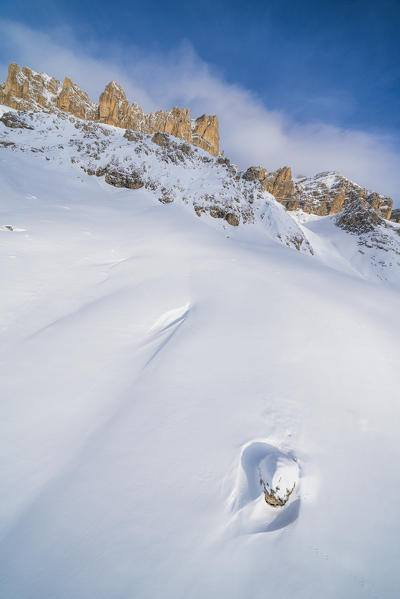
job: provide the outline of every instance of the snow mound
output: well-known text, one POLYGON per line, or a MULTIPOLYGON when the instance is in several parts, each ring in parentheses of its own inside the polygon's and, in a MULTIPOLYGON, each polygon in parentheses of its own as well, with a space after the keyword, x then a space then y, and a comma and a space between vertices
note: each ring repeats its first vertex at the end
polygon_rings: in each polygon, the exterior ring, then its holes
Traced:
POLYGON ((229 501, 233 515, 229 527, 238 532, 245 533, 268 532, 282 528, 288 525, 297 518, 300 506, 299 487, 299 469, 297 461, 293 456, 282 451, 267 441, 256 441, 248 442, 242 449, 239 461, 235 485, 229 501))

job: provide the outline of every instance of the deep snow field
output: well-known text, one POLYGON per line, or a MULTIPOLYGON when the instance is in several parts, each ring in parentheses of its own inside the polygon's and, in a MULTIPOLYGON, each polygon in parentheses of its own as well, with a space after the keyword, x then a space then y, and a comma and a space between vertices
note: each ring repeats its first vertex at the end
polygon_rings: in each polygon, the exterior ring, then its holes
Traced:
POLYGON ((353 264, 350 236, 334 227, 329 219, 310 219, 304 225, 316 253, 315 257, 274 243, 257 224, 235 228, 176 203, 161 205, 149 191, 116 189, 98 178, 8 150, 0 150, 0 255, 1 407, 0 596, 5 599, 224 599, 394 598, 398 596, 400 459, 399 426, 399 286, 353 264), (266 505, 259 476, 273 477, 294 490, 284 508, 266 505), (322 229, 332 237, 318 237, 322 229))

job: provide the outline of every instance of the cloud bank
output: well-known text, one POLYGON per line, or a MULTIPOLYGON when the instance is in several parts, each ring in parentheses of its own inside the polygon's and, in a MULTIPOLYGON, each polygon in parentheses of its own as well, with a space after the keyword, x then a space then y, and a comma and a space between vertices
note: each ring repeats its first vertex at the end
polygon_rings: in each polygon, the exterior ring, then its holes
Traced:
POLYGON ((291 166, 295 174, 311 175, 324 170, 337 170, 362 185, 393 197, 396 204, 400 204, 400 152, 390 136, 337 127, 321 122, 297 123, 282 112, 270 110, 252 91, 227 81, 222 74, 200 59, 189 42, 183 42, 172 52, 161 54, 153 52, 149 54, 132 45, 128 47, 105 44, 88 35, 86 44, 77 40, 69 29, 46 31, 35 30, 19 23, 0 20, 0 80, 5 78, 8 64, 11 60, 63 79, 67 74, 96 100, 106 84, 113 79, 123 85, 129 100, 139 102, 147 112, 176 105, 189 107, 194 117, 205 112, 218 115, 220 122, 221 147, 230 158, 242 168, 258 163, 270 170, 286 165, 291 166))

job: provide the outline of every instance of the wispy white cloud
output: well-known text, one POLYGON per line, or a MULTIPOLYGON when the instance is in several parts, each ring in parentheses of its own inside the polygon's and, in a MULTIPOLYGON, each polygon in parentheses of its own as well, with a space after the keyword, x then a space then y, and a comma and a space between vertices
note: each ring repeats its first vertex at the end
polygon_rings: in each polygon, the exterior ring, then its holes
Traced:
POLYGON ((337 127, 321 122, 297 123, 282 112, 270 110, 252 91, 226 81, 221 73, 200 59, 188 42, 181 44, 172 52, 164 54, 144 54, 139 47, 100 44, 92 35, 86 44, 78 41, 70 30, 37 31, 19 23, 0 20, 0 35, 3 58, 0 68, 5 77, 8 62, 14 61, 62 78, 68 74, 96 100, 107 82, 114 79, 123 85, 130 101, 136 101, 149 111, 179 105, 189 107, 194 116, 205 112, 219 115, 222 145, 226 154, 243 168, 251 164, 261 164, 271 170, 283 165, 291 165, 295 173, 310 174, 325 170, 337 170, 364 186, 392 196, 396 201, 400 202, 400 154, 390 136, 337 127))

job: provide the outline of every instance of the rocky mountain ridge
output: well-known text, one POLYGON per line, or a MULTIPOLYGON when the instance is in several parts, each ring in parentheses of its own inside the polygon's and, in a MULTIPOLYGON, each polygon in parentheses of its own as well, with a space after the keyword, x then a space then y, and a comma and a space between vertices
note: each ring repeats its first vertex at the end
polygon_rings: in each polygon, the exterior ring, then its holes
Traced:
POLYGON ((46 109, 53 110, 57 108, 80 118, 123 128, 127 128, 147 134, 162 132, 168 133, 200 147, 215 156, 219 154, 219 141, 218 120, 217 116, 203 115, 196 119, 191 119, 189 109, 174 108, 169 110, 146 114, 137 103, 130 104, 122 87, 114 81, 110 82, 100 96, 98 104, 90 101, 88 94, 66 76, 62 85, 59 80, 44 73, 38 73, 25 66, 21 69, 16 63, 10 63, 8 70, 8 75, 5 82, 0 83, 0 103, 18 110, 37 110, 46 109))
MULTIPOLYGON (((62 83, 55 78, 43 73, 38 73, 27 67, 20 68, 16 63, 10 63, 6 82, 0 84, 0 104, 19 110, 59 110, 73 115, 81 119, 112 125, 132 131, 153 135, 160 133, 169 134, 188 143, 199 147, 214 156, 219 156, 218 116, 203 115, 196 119, 191 119, 189 109, 175 107, 169 110, 146 114, 137 103, 130 104, 122 87, 114 81, 110 82, 100 96, 98 104, 91 101, 86 93, 67 76, 62 83)), ((291 168, 287 166, 269 172, 263 166, 251 166, 242 175, 244 180, 255 183, 269 193, 289 211, 301 210, 307 213, 323 216, 339 213, 356 199, 361 198, 370 204, 382 218, 400 222, 399 209, 392 212, 393 202, 391 198, 362 187, 336 172, 323 172, 311 177, 293 177, 291 168)))
MULTIPOLYGON (((100 98, 99 104, 92 103, 87 95, 68 76, 62 84, 53 77, 11 64, 6 84, 0 84, 0 101, 12 109, 0 108, 0 146, 13 151, 34 153, 38 158, 69 166, 102 179, 108 184, 119 188, 148 190, 161 204, 180 202, 192 208, 199 217, 204 215, 221 222, 223 226, 260 225, 273 240, 308 254, 314 254, 312 218, 329 217, 336 230, 340 229, 353 238, 350 246, 376 269, 379 278, 386 278, 387 267, 400 266, 400 210, 392 211, 392 198, 365 189, 336 172, 323 172, 311 177, 293 177, 289 166, 269 172, 262 166, 253 166, 242 172, 223 155, 214 156, 205 142, 211 117, 204 115, 197 120, 194 129, 189 110, 176 108, 147 115, 137 104, 129 104, 122 88, 115 82, 109 83, 100 98)), ((360 262, 360 272, 365 267, 360 262)))
POLYGON ((150 135, 83 120, 57 109, 50 113, 39 111, 9 111, 0 116, 0 147, 16 152, 33 153, 37 159, 56 164, 60 167, 73 168, 75 172, 97 177, 112 186, 134 190, 145 189, 162 204, 180 202, 192 209, 199 217, 208 216, 232 227, 247 224, 260 225, 275 241, 309 254, 313 251, 301 228, 282 208, 268 192, 252 182, 246 181, 228 159, 221 156, 213 157, 202 149, 182 141, 171 135, 159 132, 150 135))
MULTIPOLYGON (((57 108, 51 111, 19 111, 0 106, 0 145, 5 151, 32 156, 39 168, 67 170, 73 178, 84 182, 88 176, 117 188, 136 190, 165 205, 177 203, 231 235, 235 229, 246 233, 245 227, 253 227, 254 234, 321 259, 326 255, 339 252, 337 258, 338 264, 349 263, 360 272, 384 280, 397 280, 400 269, 400 225, 383 218, 376 204, 361 197, 356 197, 337 215, 318 216, 301 210, 287 211, 266 188, 270 187, 278 195, 290 179, 263 173, 262 181, 257 175, 257 169, 241 172, 224 156, 213 157, 202 149, 166 133, 157 132, 153 135, 84 120, 67 113, 57 108)), ((335 173, 325 173, 315 178, 315 185, 321 185, 321 178, 334 184, 340 176, 335 173)), ((13 229, 15 223, 4 223, 2 228, 9 226, 13 229)), ((131 201, 135 201, 135 190, 131 201)))
POLYGON ((269 173, 262 166, 253 166, 248 168, 243 177, 248 180, 259 181, 262 187, 272 195, 289 210, 301 210, 307 213, 323 216, 339 213, 351 203, 358 198, 365 200, 384 218, 390 220, 392 211, 393 201, 390 197, 367 190, 335 171, 321 172, 312 177, 301 177, 293 178, 290 167, 284 167, 269 173))

